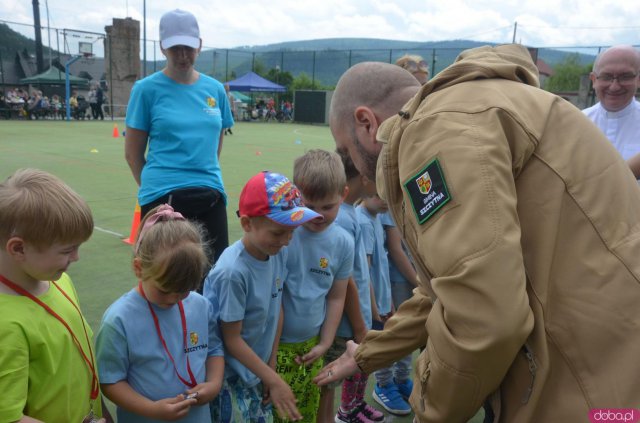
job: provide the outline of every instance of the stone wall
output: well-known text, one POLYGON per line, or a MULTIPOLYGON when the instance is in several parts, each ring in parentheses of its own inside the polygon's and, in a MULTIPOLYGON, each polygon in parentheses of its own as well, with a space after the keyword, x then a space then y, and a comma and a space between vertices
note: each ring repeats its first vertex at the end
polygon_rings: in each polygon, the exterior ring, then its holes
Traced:
MULTIPOLYGON (((140 47, 140 22, 129 18, 121 19, 113 17, 113 24, 105 27, 106 36, 105 41, 105 55, 106 79, 109 85, 108 97, 109 105, 113 105, 113 115, 120 118, 125 115, 131 89, 135 81, 139 79, 141 74, 140 47)), ((105 105, 105 112, 111 113, 105 105)))

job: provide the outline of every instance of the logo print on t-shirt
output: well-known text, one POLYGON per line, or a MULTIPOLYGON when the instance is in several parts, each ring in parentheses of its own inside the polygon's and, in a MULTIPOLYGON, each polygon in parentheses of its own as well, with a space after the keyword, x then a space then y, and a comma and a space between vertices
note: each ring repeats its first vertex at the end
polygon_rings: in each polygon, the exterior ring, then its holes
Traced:
POLYGON ((199 337, 197 333, 198 332, 190 332, 190 334, 189 338, 192 346, 194 346, 198 343, 199 337))
POLYGON ((207 97, 206 102, 207 100, 207 105, 212 108, 216 106, 216 100, 212 97, 207 97))
POLYGON ((321 258, 320 259, 320 263, 319 263, 321 268, 324 269, 328 267, 329 262, 327 258, 323 257, 321 258))

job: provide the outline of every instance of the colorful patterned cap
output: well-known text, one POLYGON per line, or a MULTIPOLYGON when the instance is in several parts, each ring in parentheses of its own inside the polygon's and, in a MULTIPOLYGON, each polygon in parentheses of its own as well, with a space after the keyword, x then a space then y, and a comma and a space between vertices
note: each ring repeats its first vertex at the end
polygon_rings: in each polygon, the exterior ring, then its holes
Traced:
POLYGON ((301 202, 301 196, 298 189, 288 178, 278 173, 267 171, 262 171, 251 178, 244 187, 240 195, 238 215, 252 217, 264 216, 279 224, 287 226, 298 226, 310 220, 323 216, 303 206, 301 202))

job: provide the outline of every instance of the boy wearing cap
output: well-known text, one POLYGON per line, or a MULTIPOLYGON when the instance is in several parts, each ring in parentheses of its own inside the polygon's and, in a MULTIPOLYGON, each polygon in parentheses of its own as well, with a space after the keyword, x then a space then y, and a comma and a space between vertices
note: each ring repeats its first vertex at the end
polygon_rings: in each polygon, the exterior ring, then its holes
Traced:
POLYGON ((218 422, 272 422, 273 416, 269 402, 273 403, 280 415, 291 420, 298 420, 301 416, 296 406, 296 400, 290 388, 274 371, 280 329, 282 324, 281 307, 283 286, 287 276, 287 250, 282 248, 288 244, 296 227, 321 215, 301 206, 299 190, 285 177, 277 173, 263 171, 251 178, 241 192, 238 213, 244 236, 225 250, 205 280, 204 295, 212 302, 219 321, 225 348, 225 379, 221 393, 211 404, 212 420, 218 422))
POLYGON ((333 342, 343 311, 348 280, 352 272, 354 256, 354 243, 346 231, 334 223, 341 204, 346 194, 346 177, 341 160, 336 153, 322 150, 311 150, 294 161, 294 183, 299 187, 305 206, 322 215, 324 219, 308 221, 294 233, 288 251, 287 269, 288 275, 283 294, 283 326, 277 358, 277 371, 291 387, 296 397, 304 422, 315 423, 318 415, 328 414, 333 420, 333 388, 324 387, 321 391, 312 381, 323 365, 323 357, 333 342), (318 412, 328 408, 328 413, 318 412), (326 403, 328 407, 320 407, 326 403))

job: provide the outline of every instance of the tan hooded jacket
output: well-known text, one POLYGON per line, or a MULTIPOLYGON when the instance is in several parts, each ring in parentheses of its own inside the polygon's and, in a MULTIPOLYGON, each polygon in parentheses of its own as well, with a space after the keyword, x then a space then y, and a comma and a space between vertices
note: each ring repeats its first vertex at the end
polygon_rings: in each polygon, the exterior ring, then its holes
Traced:
POLYGON ((366 372, 379 368, 426 343, 426 349, 418 359, 411 403, 419 422, 466 422, 489 399, 498 422, 588 423, 590 408, 640 408, 640 190, 624 161, 600 131, 573 105, 538 88, 537 70, 525 48, 513 45, 464 51, 457 61, 421 89, 399 114, 382 123, 377 139, 386 144, 378 160, 377 190, 388 201, 392 214, 410 249, 422 282, 411 299, 402 305, 382 332, 371 331, 357 351, 356 361, 366 372))

